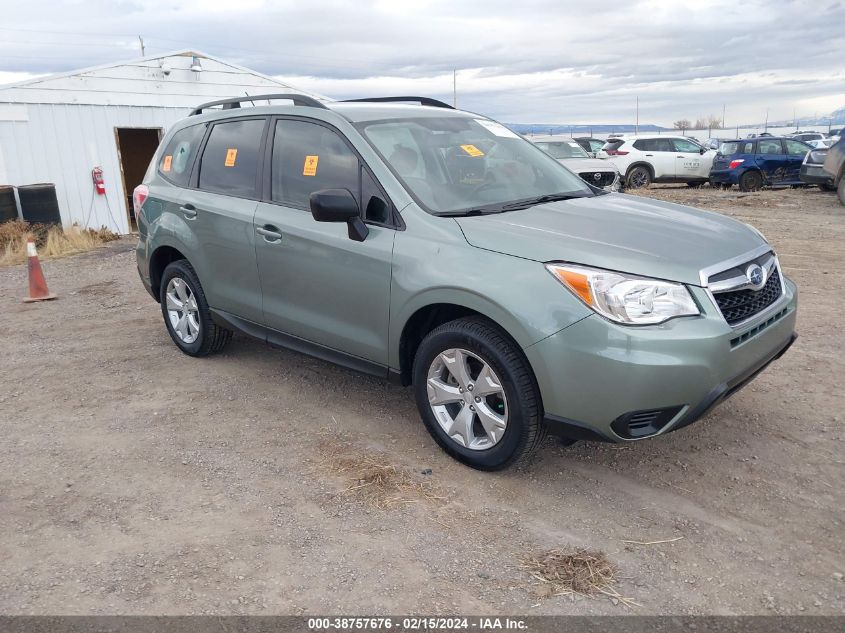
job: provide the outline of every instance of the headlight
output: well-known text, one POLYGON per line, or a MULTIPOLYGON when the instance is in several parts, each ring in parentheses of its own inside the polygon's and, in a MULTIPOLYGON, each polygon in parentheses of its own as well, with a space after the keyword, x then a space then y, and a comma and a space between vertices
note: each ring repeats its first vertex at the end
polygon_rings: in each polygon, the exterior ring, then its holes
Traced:
POLYGON ((674 317, 699 315, 700 311, 686 287, 680 284, 575 265, 550 263, 545 265, 548 271, 581 300, 599 314, 618 323, 636 325, 657 324, 674 317))

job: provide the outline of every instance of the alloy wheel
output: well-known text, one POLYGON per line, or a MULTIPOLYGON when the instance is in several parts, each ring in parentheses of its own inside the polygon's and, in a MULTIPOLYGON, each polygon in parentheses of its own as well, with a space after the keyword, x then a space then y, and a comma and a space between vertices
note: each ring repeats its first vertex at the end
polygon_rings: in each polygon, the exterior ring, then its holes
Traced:
POLYGON ((188 284, 181 278, 175 277, 168 282, 165 295, 167 314, 173 330, 181 341, 186 344, 194 343, 198 338, 200 331, 200 323, 196 299, 188 284))
POLYGON ((435 357, 429 368, 426 386, 431 409, 440 426, 449 438, 458 444, 472 450, 486 450, 497 444, 503 436, 508 424, 508 406, 502 382, 490 365, 477 355, 467 350, 454 348, 445 350, 435 357))

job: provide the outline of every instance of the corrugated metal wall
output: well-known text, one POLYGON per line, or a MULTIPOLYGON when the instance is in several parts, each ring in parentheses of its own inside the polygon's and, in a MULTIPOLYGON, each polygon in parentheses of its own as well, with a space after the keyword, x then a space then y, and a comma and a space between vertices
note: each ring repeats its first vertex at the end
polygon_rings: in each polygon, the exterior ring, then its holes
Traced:
POLYGON ((0 121, 0 184, 24 185, 45 182, 55 183, 63 223, 67 226, 76 223, 83 227, 97 228, 104 226, 118 233, 130 232, 115 132, 116 127, 160 128, 165 132, 174 123, 187 115, 188 110, 179 108, 53 104, 19 104, 28 110, 28 120, 0 121), (97 166, 103 167, 106 196, 95 195, 90 171, 97 166))

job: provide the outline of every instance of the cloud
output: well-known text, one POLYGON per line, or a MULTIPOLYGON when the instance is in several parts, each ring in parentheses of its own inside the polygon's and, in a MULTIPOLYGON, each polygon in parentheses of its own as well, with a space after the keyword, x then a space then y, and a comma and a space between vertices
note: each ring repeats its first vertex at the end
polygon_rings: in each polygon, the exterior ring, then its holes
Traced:
POLYGON ((830 111, 845 104, 845 75, 840 54, 845 48, 845 8, 841 2, 820 3, 803 0, 788 3, 719 1, 680 3, 658 0, 585 2, 477 0, 375 0, 352 3, 329 0, 309 3, 247 0, 119 1, 110 3, 54 2, 17 3, 0 26, 0 71, 19 73, 59 72, 139 55, 138 33, 143 34, 148 54, 183 48, 197 48, 329 96, 346 97, 404 93, 423 94, 451 100, 453 68, 458 70, 459 105, 505 120, 572 123, 632 122, 635 97, 640 97, 640 121, 666 124, 677 118, 719 113, 724 103, 732 120, 755 122, 769 109, 771 118, 789 118, 802 103, 829 104, 830 111))

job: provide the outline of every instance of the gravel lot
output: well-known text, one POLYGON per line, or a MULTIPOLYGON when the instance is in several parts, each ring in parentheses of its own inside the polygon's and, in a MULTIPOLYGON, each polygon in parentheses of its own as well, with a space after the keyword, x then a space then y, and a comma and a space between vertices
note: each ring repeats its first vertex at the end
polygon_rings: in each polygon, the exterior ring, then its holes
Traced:
POLYGON ((136 278, 132 239, 124 239, 89 254, 43 263, 50 287, 61 299, 37 305, 20 304, 26 285, 25 267, 0 269, 0 311, 3 336, 0 381, 0 610, 4 614, 309 614, 313 613, 742 614, 840 614, 845 612, 843 393, 845 330, 840 323, 845 287, 845 211, 832 196, 814 189, 770 191, 753 194, 669 187, 651 189, 644 194, 720 211, 756 225, 778 249, 784 268, 800 287, 799 339, 790 352, 738 395, 691 428, 661 438, 625 446, 580 443, 565 449, 551 439, 528 469, 489 475, 472 471, 447 458, 429 438, 417 416, 410 391, 290 352, 274 350, 238 335, 222 355, 199 360, 182 355, 168 339, 159 310, 136 278), (567 545, 602 550, 619 569, 618 593, 641 606, 630 607, 606 597, 547 596, 543 586, 520 568, 524 556, 567 545), (407 474, 410 485, 392 497, 374 497, 337 463, 375 455, 407 474))

